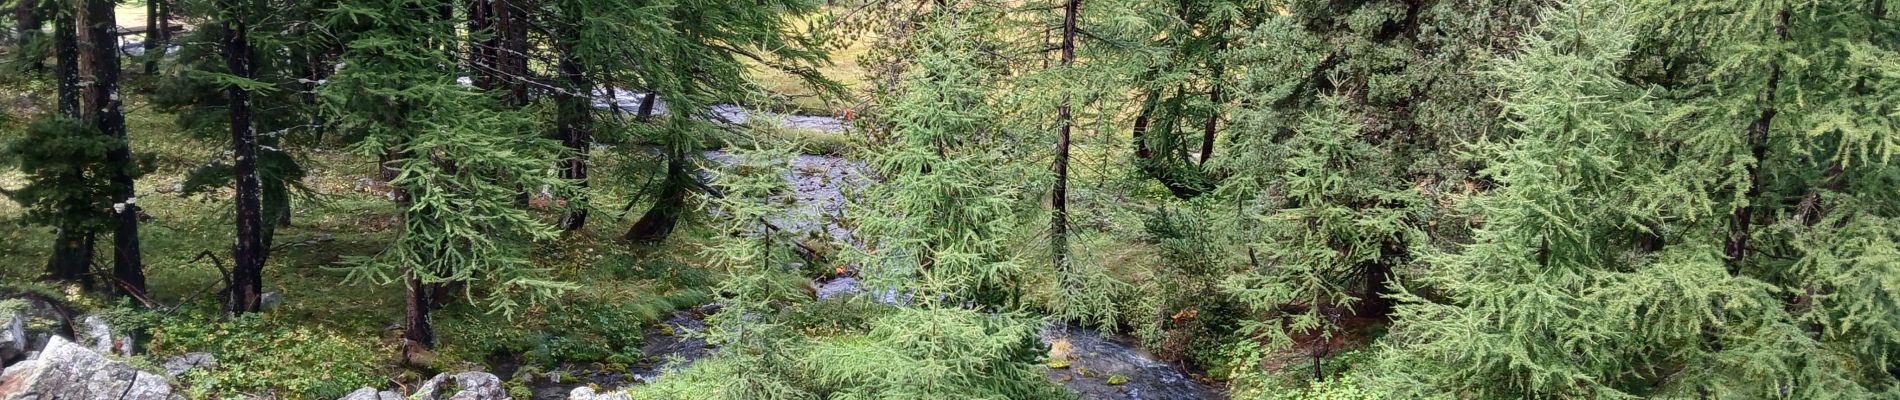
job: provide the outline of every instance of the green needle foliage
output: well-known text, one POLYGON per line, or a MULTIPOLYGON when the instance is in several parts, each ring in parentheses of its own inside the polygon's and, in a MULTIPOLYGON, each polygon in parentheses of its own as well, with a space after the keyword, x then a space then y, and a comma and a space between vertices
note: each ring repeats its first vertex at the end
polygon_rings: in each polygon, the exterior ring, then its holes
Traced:
POLYGON ((1010 248, 1009 233, 1028 220, 1021 219, 1013 178, 1032 175, 1008 153, 1013 138, 993 120, 991 84, 997 76, 981 54, 1000 10, 987 4, 958 2, 934 7, 912 39, 916 55, 898 95, 885 111, 894 129, 892 142, 869 161, 883 181, 869 187, 851 204, 860 237, 867 241, 863 249, 850 253, 850 260, 862 266, 871 288, 905 290, 919 305, 929 308, 974 304, 984 306, 1014 306, 1019 297, 1026 266, 1010 248))
POLYGON ((499 289, 487 298, 494 309, 509 314, 516 305, 513 294, 525 291, 542 296, 572 285, 542 280, 522 253, 525 243, 556 238, 558 229, 514 202, 521 187, 563 189, 568 182, 543 172, 561 156, 561 144, 539 136, 529 113, 503 109, 495 99, 457 83, 457 64, 442 44, 455 40, 454 22, 437 18, 433 12, 446 2, 403 0, 364 0, 342 2, 328 15, 331 29, 348 33, 341 69, 321 88, 327 112, 337 120, 341 129, 357 132, 364 137, 354 150, 365 155, 401 154, 401 158, 389 161, 397 176, 390 183, 408 192, 409 199, 402 209, 403 232, 380 256, 358 260, 351 277, 386 283, 412 278, 424 284, 478 281, 499 289))
POLYGON ((1384 360, 1371 373, 1400 394, 1459 393, 1482 397, 1876 398, 1896 396, 1893 317, 1893 248, 1873 248, 1892 239, 1894 209, 1891 197, 1893 114, 1867 111, 1889 96, 1878 84, 1895 59, 1886 7, 1877 2, 1619 2, 1579 0, 1551 10, 1520 56, 1501 65, 1495 78, 1512 88, 1506 107, 1516 138, 1485 141, 1477 151, 1497 161, 1483 173, 1501 185, 1475 202, 1484 220, 1470 245, 1427 258, 1433 266, 1419 281, 1435 292, 1406 295, 1384 360), (1885 313, 1882 322, 1868 323, 1868 313, 1885 313))

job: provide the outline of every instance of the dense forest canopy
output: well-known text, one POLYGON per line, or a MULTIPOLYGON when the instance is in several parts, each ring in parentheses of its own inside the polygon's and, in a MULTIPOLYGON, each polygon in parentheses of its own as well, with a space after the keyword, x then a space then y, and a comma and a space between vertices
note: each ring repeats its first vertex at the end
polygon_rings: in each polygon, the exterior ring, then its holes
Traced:
POLYGON ((0 70, 0 367, 0 399, 66 398, 515 399, 1258 399, 1515 398, 1900 399, 1900 161, 1900 27, 1887 0, 759 0, 8 0, 0 70))

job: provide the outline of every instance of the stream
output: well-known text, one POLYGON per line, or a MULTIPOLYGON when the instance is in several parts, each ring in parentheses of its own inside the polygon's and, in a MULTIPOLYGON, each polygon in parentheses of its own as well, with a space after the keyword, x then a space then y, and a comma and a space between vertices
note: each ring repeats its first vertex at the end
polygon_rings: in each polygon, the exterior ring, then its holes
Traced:
MULTIPOLYGON (((1130 337, 1052 321, 1041 332, 1042 343, 1069 355, 1070 364, 1066 369, 1045 368, 1045 376, 1090 400, 1141 400, 1216 399, 1224 397, 1218 389, 1191 377, 1184 368, 1164 361, 1140 348, 1139 343, 1130 337), (1114 376, 1126 377, 1126 383, 1109 384, 1108 379, 1114 376)), ((678 311, 660 324, 644 328, 645 344, 642 349, 647 361, 622 373, 578 373, 564 383, 537 379, 534 386, 534 400, 566 399, 571 390, 592 383, 608 390, 663 379, 668 372, 678 370, 718 350, 692 333, 704 329, 703 317, 719 310, 715 304, 678 311)), ((820 231, 841 242, 852 243, 851 230, 832 222, 845 211, 846 191, 871 183, 865 162, 832 156, 801 155, 793 159, 784 177, 792 185, 795 208, 792 212, 812 218, 783 218, 772 222, 799 235, 820 231)), ((711 110, 716 117, 730 123, 742 123, 751 117, 772 118, 787 128, 845 132, 850 123, 832 117, 752 113, 738 106, 720 105, 711 110)), ((813 282, 814 291, 821 302, 863 293, 857 278, 845 275, 813 282)), ((624 110, 636 110, 642 94, 617 90, 610 99, 603 91, 594 105, 601 108, 619 106, 624 110)), ((716 150, 703 153, 711 168, 726 168, 738 163, 736 157, 716 150)), ((896 296, 886 293, 878 301, 896 303, 896 296)), ((664 103, 656 101, 655 115, 666 111, 664 103)))

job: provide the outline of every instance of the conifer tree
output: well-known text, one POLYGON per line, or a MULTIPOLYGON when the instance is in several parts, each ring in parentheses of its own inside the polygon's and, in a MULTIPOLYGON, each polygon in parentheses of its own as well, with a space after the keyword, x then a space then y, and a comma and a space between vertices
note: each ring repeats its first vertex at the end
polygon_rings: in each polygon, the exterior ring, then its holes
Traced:
POLYGON ((405 351, 416 345, 428 349, 436 344, 429 313, 444 282, 477 282, 497 288, 487 304, 503 312, 513 312, 517 302, 510 294, 546 295, 570 285, 538 279, 521 251, 519 242, 552 239, 559 230, 513 203, 519 187, 563 188, 563 180, 542 173, 560 154, 560 144, 533 134, 533 121, 524 113, 503 107, 496 100, 455 83, 461 69, 441 43, 455 37, 455 22, 440 18, 435 12, 448 2, 433 0, 346 0, 333 9, 328 21, 331 30, 346 33, 345 67, 320 88, 328 111, 340 120, 341 128, 363 132, 364 138, 355 149, 365 155, 406 154, 411 156, 389 161, 396 174, 392 182, 410 195, 403 209, 403 231, 383 254, 359 261, 351 276, 381 283, 402 282, 406 288, 405 351))
POLYGON ((929 307, 948 307, 967 302, 990 306, 1014 305, 1020 292, 1025 266, 1008 250, 1007 237, 1017 222, 1016 187, 1004 179, 1029 175, 1026 171, 1014 173, 999 172, 1024 168, 1005 152, 1012 139, 994 119, 992 84, 996 75, 978 50, 993 38, 995 26, 986 22, 1002 19, 1003 7, 974 0, 936 5, 920 21, 922 29, 910 38, 916 57, 895 100, 886 111, 894 141, 869 161, 883 179, 852 203, 860 220, 857 235, 867 241, 868 250, 856 253, 874 287, 914 289, 917 301, 929 307))
POLYGON ((1895 117, 1875 110, 1890 96, 1880 79, 1895 61, 1889 7, 1881 2, 1622 2, 1575 0, 1549 11, 1519 57, 1501 65, 1496 79, 1512 87, 1506 109, 1518 137, 1486 141, 1480 153, 1498 161, 1483 172, 1502 186, 1476 201, 1485 221, 1469 245, 1427 257, 1432 267, 1419 281, 1435 293, 1405 296, 1384 358, 1369 374, 1399 393, 1453 393, 1492 397, 1874 398, 1895 396, 1893 319, 1891 249, 1875 250, 1895 233, 1890 179, 1895 117))

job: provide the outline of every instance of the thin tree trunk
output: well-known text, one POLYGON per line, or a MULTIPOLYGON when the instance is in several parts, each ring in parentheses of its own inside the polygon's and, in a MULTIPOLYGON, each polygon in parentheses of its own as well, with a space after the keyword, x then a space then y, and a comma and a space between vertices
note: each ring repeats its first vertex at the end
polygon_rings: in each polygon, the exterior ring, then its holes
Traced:
POLYGON ((652 118, 657 100, 657 94, 650 92, 644 94, 636 112, 636 121, 641 122, 647 122, 652 118))
MULTIPOLYGON (((235 315, 261 310, 262 274, 264 257, 263 236, 264 225, 262 215, 260 187, 257 168, 257 137, 252 122, 251 94, 243 88, 234 85, 227 88, 236 180, 236 242, 233 249, 234 266, 227 311, 235 315)), ((223 0, 220 5, 229 20, 223 22, 223 54, 228 70, 234 75, 247 79, 253 76, 253 57, 248 40, 246 25, 234 16, 240 12, 235 0, 223 0)))
MULTIPOLYGON (((1204 165, 1214 152, 1217 135, 1217 126, 1220 119, 1223 99, 1223 88, 1222 81, 1224 73, 1224 64, 1216 62, 1211 68, 1210 93, 1210 108, 1209 115, 1204 124, 1202 144, 1198 164, 1204 165)), ((1215 35, 1223 36, 1231 25, 1231 20, 1224 20, 1219 30, 1215 35)), ((1227 43, 1225 37, 1218 37, 1217 51, 1226 51, 1227 43)))
MULTIPOLYGON (((435 337, 429 315, 431 310, 430 299, 431 284, 423 283, 416 272, 409 272, 405 280, 406 293, 404 331, 404 338, 412 344, 420 346, 425 349, 432 349, 435 344, 435 337)), ((405 353, 409 350, 411 346, 403 346, 405 353)))
MULTIPOLYGON (((1070 151, 1073 117, 1071 113, 1070 95, 1065 93, 1058 108, 1058 121, 1060 131, 1057 140, 1054 167, 1056 177, 1052 195, 1052 241, 1054 264, 1059 271, 1067 269, 1069 255, 1067 194, 1070 151)), ((1066 68, 1073 65, 1078 13, 1081 0, 1068 0, 1065 6, 1061 48, 1061 65, 1066 68)))
POLYGON ((79 53, 77 41, 77 31, 76 16, 72 10, 62 8, 54 11, 55 76, 57 89, 57 105, 59 114, 64 117, 78 120, 83 118, 80 109, 80 95, 78 71, 79 53))
POLYGON ((1138 160, 1146 161, 1152 159, 1152 152, 1147 143, 1146 134, 1151 124, 1152 115, 1158 104, 1160 91, 1149 91, 1146 95, 1142 107, 1133 124, 1132 133, 1132 141, 1134 145, 1135 155, 1138 160))
POLYGON ((157 58, 154 50, 156 49, 158 32, 157 28, 160 11, 161 0, 146 0, 146 7, 147 15, 144 35, 141 46, 143 50, 144 66, 144 73, 153 75, 156 71, 157 58))
POLYGON ((685 155, 676 149, 669 151, 667 163, 667 175, 662 192, 655 204, 623 235, 623 240, 635 243, 652 244, 663 242, 674 229, 681 214, 692 177, 685 166, 685 155))
MULTIPOLYGON (((1753 160, 1747 167, 1748 187, 1742 200, 1745 204, 1734 211, 1730 220, 1728 236, 1725 245, 1725 256, 1730 276, 1739 275, 1742 260, 1750 253, 1748 246, 1754 214, 1754 204, 1761 192, 1761 166, 1767 155, 1770 126, 1778 111, 1774 104, 1781 77, 1781 66, 1778 59, 1769 59, 1770 76, 1762 97, 1762 108, 1758 118, 1748 127, 1747 134, 1753 160)), ((1778 39, 1786 41, 1788 37, 1787 24, 1790 16, 1788 10, 1782 10, 1776 16, 1774 27, 1778 39)))
MULTIPOLYGON (((585 72, 573 53, 573 49, 570 44, 562 49, 559 68, 567 83, 566 90, 557 94, 559 134, 572 153, 570 157, 562 163, 562 177, 574 181, 583 192, 588 186, 588 155, 591 145, 592 115, 586 94, 591 93, 591 85, 585 76, 585 72)), ((569 211, 561 224, 562 230, 575 231, 584 227, 588 214, 584 196, 575 196, 568 205, 569 211)))
MULTIPOLYGON (((84 113, 88 116, 87 120, 103 134, 122 139, 127 139, 119 90, 121 66, 117 41, 113 0, 84 0, 85 7, 80 16, 82 38, 81 66, 91 72, 90 84, 83 88, 84 113)), ((138 232, 138 207, 136 203, 134 180, 135 166, 128 139, 125 144, 107 152, 107 161, 114 166, 110 179, 114 194, 114 217, 116 224, 114 235, 114 276, 121 288, 143 293, 146 288, 138 232)))
POLYGON ((469 0, 467 5, 468 15, 467 28, 470 49, 467 56, 467 62, 472 73, 471 80, 474 86, 485 91, 493 88, 495 83, 493 77, 496 42, 491 28, 493 24, 491 17, 492 6, 488 0, 469 0), (486 38, 479 38, 484 35, 490 35, 486 38))
POLYGON ((512 107, 524 106, 527 101, 526 85, 527 69, 527 47, 526 34, 527 23, 521 11, 523 4, 516 4, 519 0, 492 0, 493 7, 494 29, 500 49, 495 50, 499 79, 506 91, 503 97, 503 104, 512 107))

